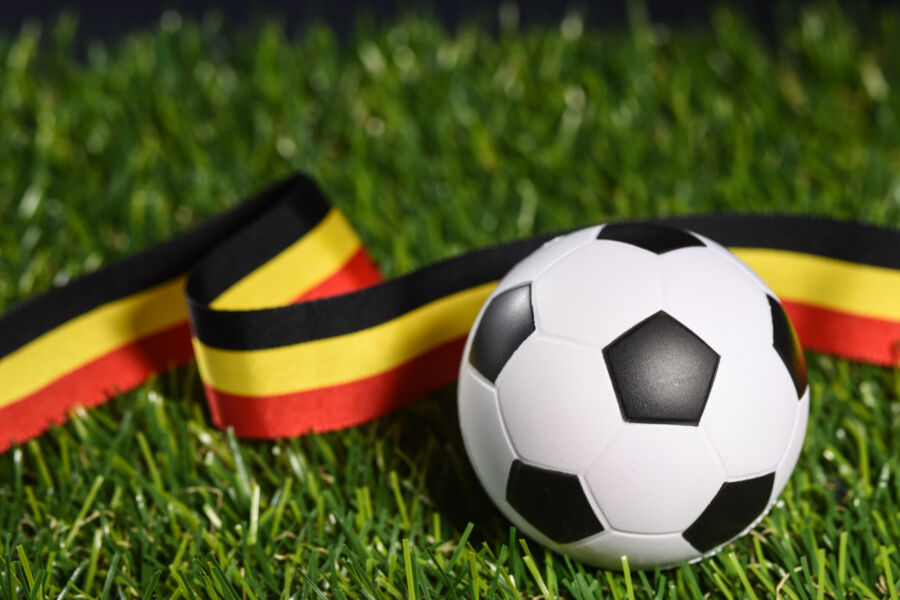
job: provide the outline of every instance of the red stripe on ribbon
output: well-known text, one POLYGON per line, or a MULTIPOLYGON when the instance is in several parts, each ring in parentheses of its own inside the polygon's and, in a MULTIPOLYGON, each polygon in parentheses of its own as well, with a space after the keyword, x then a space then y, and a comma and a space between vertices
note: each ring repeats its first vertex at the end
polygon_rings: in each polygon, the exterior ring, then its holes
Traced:
POLYGON ((308 301, 341 294, 368 287, 383 280, 380 272, 364 248, 360 247, 341 269, 298 297, 294 302, 308 301))
POLYGON ((784 299, 782 303, 792 322, 804 348, 880 365, 891 366, 900 366, 900 322, 867 317, 790 301, 784 299))
POLYGON ((0 453, 12 445, 39 435, 52 424, 61 424, 67 419, 71 410, 77 406, 92 407, 105 402, 110 396, 133 389, 153 375, 167 370, 174 366, 186 364, 194 360, 188 321, 183 322, 125 345, 87 363, 55 380, 43 388, 0 409, 0 453))
POLYGON ((231 394, 205 386, 214 423, 220 427, 233 426, 236 436, 252 438, 265 438, 297 436, 313 431, 322 432, 353 426, 376 418, 406 406, 418 398, 456 380, 465 341, 465 335, 434 348, 392 369, 373 376, 338 385, 289 394, 258 397, 231 394))

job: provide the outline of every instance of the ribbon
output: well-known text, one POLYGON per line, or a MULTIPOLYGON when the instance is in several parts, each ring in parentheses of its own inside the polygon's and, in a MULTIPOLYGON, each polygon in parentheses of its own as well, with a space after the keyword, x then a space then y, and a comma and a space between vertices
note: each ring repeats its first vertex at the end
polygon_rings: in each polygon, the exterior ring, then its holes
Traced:
MULTIPOLYGON (((541 236, 474 251, 384 282, 351 225, 306 175, 295 175, 180 236, 23 303, 0 318, 0 451, 38 435, 53 423, 63 423, 74 407, 96 405, 172 367, 196 360, 215 424, 248 438, 275 438, 348 427, 379 417, 455 380, 466 335, 478 311, 500 277, 551 236, 541 236)), ((804 347, 878 365, 900 365, 900 230, 813 217, 774 215, 709 215, 654 219, 650 221, 684 227, 723 243, 754 269, 781 298, 804 347)))

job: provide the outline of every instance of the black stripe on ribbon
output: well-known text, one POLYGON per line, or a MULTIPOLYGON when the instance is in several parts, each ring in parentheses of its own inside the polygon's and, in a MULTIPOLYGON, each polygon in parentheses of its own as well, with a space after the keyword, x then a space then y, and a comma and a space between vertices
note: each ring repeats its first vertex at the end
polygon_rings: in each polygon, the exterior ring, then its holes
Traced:
POLYGON ((664 217, 647 220, 692 230, 729 247, 767 248, 816 255, 849 262, 892 269, 900 269, 900 230, 822 217, 801 215, 745 214, 715 214, 711 215, 664 217))
POLYGON ((431 302, 469 288, 499 279, 520 260, 552 236, 541 236, 475 251, 433 264, 403 276, 352 293, 276 308, 242 311, 225 311, 212 309, 201 303, 189 302, 194 336, 205 344, 216 348, 234 350, 254 350, 279 347, 351 333, 384 323, 431 302))

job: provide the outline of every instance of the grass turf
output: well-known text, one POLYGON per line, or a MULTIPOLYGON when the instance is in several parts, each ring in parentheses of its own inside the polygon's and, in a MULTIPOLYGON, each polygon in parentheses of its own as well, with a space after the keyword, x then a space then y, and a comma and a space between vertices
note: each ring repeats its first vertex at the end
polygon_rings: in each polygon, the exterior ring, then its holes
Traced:
MULTIPOLYGON (((638 13, 630 30, 586 31, 575 17, 558 26, 492 35, 475 26, 448 33, 426 20, 408 20, 340 42, 322 27, 289 39, 278 26, 261 23, 229 36, 215 17, 190 25, 169 12, 157 30, 134 33, 111 45, 90 45, 83 60, 73 58, 74 20, 68 19, 0 41, 0 309, 147 246, 222 210, 241 196, 298 167, 312 171, 354 222, 385 272, 391 276, 478 245, 620 217, 721 210, 810 212, 900 226, 900 100, 893 85, 900 80, 900 15, 888 11, 865 31, 829 5, 803 8, 766 42, 732 12, 719 11, 708 29, 671 31, 646 25, 638 13)), ((451 388, 396 415, 349 431, 270 443, 242 442, 211 427, 194 369, 175 370, 0 457, 0 598, 401 598, 699 598, 896 598, 900 572, 900 454, 899 373, 811 354, 812 416, 804 453, 778 504, 755 530, 711 559, 667 571, 614 573, 585 568, 517 537, 479 489, 462 450, 451 388)))

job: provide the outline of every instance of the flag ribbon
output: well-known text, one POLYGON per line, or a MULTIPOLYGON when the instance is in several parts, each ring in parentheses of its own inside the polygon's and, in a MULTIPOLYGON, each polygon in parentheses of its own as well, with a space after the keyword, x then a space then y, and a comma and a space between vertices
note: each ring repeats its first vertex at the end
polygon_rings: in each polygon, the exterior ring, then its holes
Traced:
MULTIPOLYGON (((76 406, 95 406, 163 371, 196 360, 215 424, 248 438, 275 438, 348 427, 379 417, 455 380, 466 335, 481 306, 499 279, 516 263, 552 236, 539 236, 470 252, 388 281, 383 280, 346 217, 329 203, 311 178, 299 173, 168 241, 25 302, 0 317, 0 452, 39 434, 53 423, 62 423, 76 406)), ((651 219, 655 222, 685 227, 723 243, 754 269, 781 298, 805 348, 885 366, 900 365, 900 230, 814 217, 775 215, 707 215, 651 219)))

